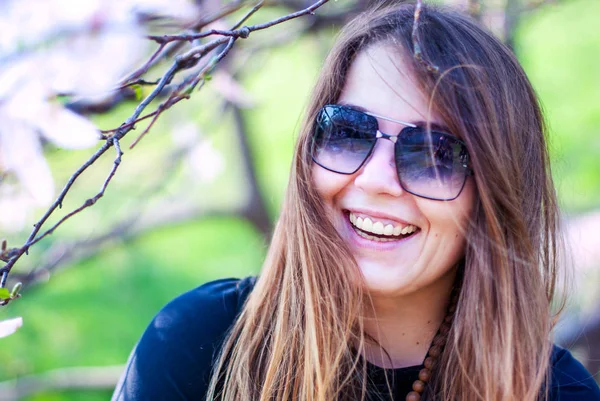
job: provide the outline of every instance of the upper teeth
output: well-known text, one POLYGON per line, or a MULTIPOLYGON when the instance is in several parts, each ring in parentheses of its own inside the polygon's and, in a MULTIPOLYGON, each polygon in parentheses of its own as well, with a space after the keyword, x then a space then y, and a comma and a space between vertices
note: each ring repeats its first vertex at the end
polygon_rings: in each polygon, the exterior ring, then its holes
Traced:
POLYGON ((361 230, 380 235, 395 236, 409 234, 417 230, 417 226, 411 225, 385 224, 379 221, 374 221, 367 217, 363 218, 355 215, 354 213, 350 213, 349 217, 352 224, 361 230))

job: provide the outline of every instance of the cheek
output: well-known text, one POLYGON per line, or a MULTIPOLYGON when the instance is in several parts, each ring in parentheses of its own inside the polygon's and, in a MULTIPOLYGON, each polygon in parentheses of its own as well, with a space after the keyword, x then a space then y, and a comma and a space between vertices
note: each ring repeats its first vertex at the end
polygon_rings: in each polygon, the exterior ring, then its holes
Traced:
POLYGON ((456 200, 455 210, 456 218, 460 231, 465 238, 466 236, 466 232, 470 226, 470 221, 473 217, 473 213, 478 196, 475 185, 472 179, 468 179, 460 196, 456 200))
POLYGON ((335 173, 327 170, 313 163, 312 172, 312 180, 316 190, 324 202, 330 207, 334 205, 336 199, 350 183, 353 176, 335 173))
POLYGON ((464 253, 466 235, 472 215, 476 197, 476 192, 472 183, 468 181, 459 197, 453 201, 447 202, 443 202, 419 201, 421 211, 429 223, 429 234, 436 246, 447 250, 446 254, 450 258, 462 257, 464 253))

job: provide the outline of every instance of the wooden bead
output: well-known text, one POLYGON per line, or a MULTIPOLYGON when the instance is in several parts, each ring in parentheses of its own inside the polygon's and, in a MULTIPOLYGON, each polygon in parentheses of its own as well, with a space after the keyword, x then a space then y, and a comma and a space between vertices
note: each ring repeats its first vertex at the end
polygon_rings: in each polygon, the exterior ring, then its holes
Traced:
POLYGON ((431 372, 429 369, 425 368, 419 372, 419 380, 421 380, 423 382, 428 382, 431 377, 431 372))
POLYGON ((437 335, 434 339, 433 341, 433 345, 437 346, 441 346, 440 347, 446 343, 446 337, 442 335, 437 335))
POLYGON ((437 358, 441 353, 441 348, 442 347, 435 345, 430 348, 428 355, 432 357, 437 358))
POLYGON ((421 393, 423 392, 425 387, 425 383, 424 382, 420 380, 417 380, 413 383, 412 388, 415 392, 421 393))
POLYGON ((430 370, 434 367, 436 363, 436 359, 435 359, 431 357, 427 357, 424 361, 423 366, 424 364, 424 367, 430 370))
POLYGON ((419 393, 413 391, 409 393, 408 394, 406 397, 406 401, 420 401, 421 397, 419 393))
POLYGON ((435 337, 433 338, 432 343, 428 351, 427 356, 423 362, 424 368, 419 371, 418 380, 414 381, 412 387, 413 391, 409 392, 406 397, 406 401, 421 401, 421 394, 425 389, 426 383, 431 379, 433 367, 437 364, 437 359, 441 354, 444 347, 447 341, 449 332, 450 332, 454 317, 454 314, 458 300, 458 294, 453 292, 451 302, 448 308, 448 312, 443 321, 435 337))

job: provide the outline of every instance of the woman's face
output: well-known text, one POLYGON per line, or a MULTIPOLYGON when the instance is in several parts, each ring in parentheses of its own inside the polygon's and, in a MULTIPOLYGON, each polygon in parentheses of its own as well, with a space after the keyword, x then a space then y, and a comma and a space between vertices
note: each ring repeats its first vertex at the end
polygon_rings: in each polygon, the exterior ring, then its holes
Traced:
MULTIPOLYGON (((326 204, 333 223, 342 238, 350 248, 365 279, 368 291, 373 295, 402 296, 418 291, 450 286, 454 279, 455 265, 464 256, 465 242, 465 229, 473 207, 476 194, 472 178, 468 179, 460 195, 453 201, 439 201, 420 198, 405 191, 400 185, 394 163, 394 145, 391 141, 379 139, 370 157, 356 173, 349 175, 334 173, 313 163, 313 180, 318 192, 326 204), (360 217, 364 224, 368 218, 374 226, 379 221, 384 228, 389 225, 410 231, 417 228, 412 234, 400 239, 380 241, 369 238, 356 229, 356 220, 360 217)), ((337 103, 358 106, 369 112, 394 119, 419 125, 426 120, 444 127, 438 116, 428 114, 428 101, 410 76, 409 69, 398 54, 385 45, 374 45, 359 54, 350 68, 345 86, 337 103)), ((379 130, 392 136, 398 133, 406 126, 378 118, 379 130)))

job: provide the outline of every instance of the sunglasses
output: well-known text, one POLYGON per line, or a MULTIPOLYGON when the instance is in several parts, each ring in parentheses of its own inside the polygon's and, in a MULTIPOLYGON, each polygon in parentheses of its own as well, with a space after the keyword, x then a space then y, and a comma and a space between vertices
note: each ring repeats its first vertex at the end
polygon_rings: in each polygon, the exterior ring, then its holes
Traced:
POLYGON ((368 112, 361 111, 349 106, 335 105, 326 105, 317 113, 311 147, 311 157, 316 164, 330 171, 342 174, 353 174, 359 170, 369 158, 379 137, 394 142, 394 159, 400 185, 405 191, 423 198, 444 201, 453 200, 459 196, 466 182, 467 177, 474 174, 469 167, 469 155, 465 144, 453 135, 385 117, 368 112), (377 118, 401 124, 406 126, 396 136, 380 132, 377 118))

